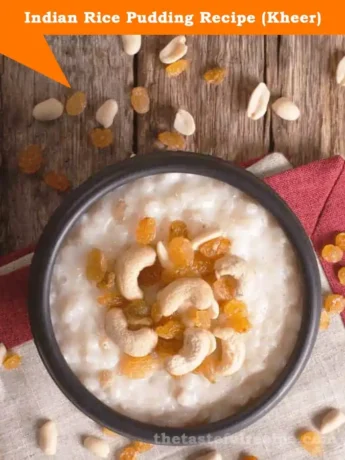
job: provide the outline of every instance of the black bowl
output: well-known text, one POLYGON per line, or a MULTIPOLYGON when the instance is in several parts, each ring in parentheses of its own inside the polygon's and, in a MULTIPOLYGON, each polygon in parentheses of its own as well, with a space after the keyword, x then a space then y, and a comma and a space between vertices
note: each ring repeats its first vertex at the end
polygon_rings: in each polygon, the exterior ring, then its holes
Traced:
POLYGON ((182 152, 164 153, 139 156, 108 167, 88 180, 68 195, 49 221, 39 241, 31 266, 29 288, 29 317, 34 340, 44 364, 55 382, 68 399, 83 412, 99 424, 126 436, 157 444, 188 444, 211 441, 223 436, 234 433, 246 427, 265 415, 287 394, 303 370, 311 354, 318 332, 321 307, 321 292, 318 268, 315 255, 310 241, 296 216, 270 187, 250 173, 218 158, 182 152), (239 413, 216 422, 185 428, 164 427, 137 421, 114 411, 91 394, 82 384, 69 367, 62 355, 54 335, 50 314, 49 295, 52 272, 56 257, 65 237, 73 225, 90 206, 107 193, 120 186, 141 177, 169 172, 178 172, 198 174, 219 180, 238 188, 256 200, 276 218, 295 249, 301 268, 305 293, 301 326, 296 344, 288 363, 271 387, 259 398, 253 401, 239 413))

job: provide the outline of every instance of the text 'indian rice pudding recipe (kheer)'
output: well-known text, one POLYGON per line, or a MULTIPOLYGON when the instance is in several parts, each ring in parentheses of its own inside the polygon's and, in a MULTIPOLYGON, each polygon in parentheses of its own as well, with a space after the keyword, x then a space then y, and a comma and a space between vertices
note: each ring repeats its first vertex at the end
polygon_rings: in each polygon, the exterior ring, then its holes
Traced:
POLYGON ((54 270, 50 295, 52 318, 55 334, 67 363, 89 391, 117 411, 139 420, 156 424, 177 426, 219 420, 237 411, 252 399, 261 395, 274 381, 287 363, 295 344, 301 321, 303 292, 299 267, 292 246, 276 221, 266 210, 238 190, 224 183, 202 176, 179 173, 170 173, 146 177, 116 189, 97 202, 76 224, 61 249, 54 270))

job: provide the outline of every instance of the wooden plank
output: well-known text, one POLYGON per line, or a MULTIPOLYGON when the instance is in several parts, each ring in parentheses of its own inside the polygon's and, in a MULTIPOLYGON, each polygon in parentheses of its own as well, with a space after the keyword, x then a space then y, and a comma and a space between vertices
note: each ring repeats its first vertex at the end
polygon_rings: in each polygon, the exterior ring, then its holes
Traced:
POLYGON ((268 152, 269 143, 268 132, 265 128, 266 120, 264 119, 254 122, 246 117, 246 107, 251 92, 258 83, 265 78, 265 37, 245 36, 187 36, 187 43, 189 48, 187 58, 191 60, 190 70, 176 78, 169 79, 165 73, 164 67, 159 60, 159 52, 172 38, 167 36, 145 36, 143 42, 143 47, 137 58, 137 84, 148 88, 151 98, 151 111, 143 116, 137 116, 137 149, 139 154, 152 151, 157 133, 164 130, 171 130, 176 110, 182 108, 190 111, 195 118, 197 132, 187 140, 187 150, 216 155, 228 159, 244 160, 262 155, 268 152), (228 75, 220 86, 210 86, 202 78, 204 71, 216 65, 228 68, 228 75))
POLYGON ((2 162, 0 190, 0 254, 23 247, 36 241, 49 217, 62 199, 56 192, 47 188, 38 177, 27 177, 18 171, 16 158, 19 151, 31 143, 38 143, 44 146, 45 170, 52 169, 66 172, 73 185, 77 185, 104 166, 124 157, 132 150, 133 134, 133 118, 129 103, 129 89, 133 82, 133 59, 123 53, 119 37, 109 36, 61 36, 48 38, 50 43, 74 90, 86 91, 88 98, 88 107, 80 117, 70 117, 65 114, 57 121, 43 124, 33 120, 31 115, 32 109, 36 103, 49 97, 56 97, 63 102, 69 93, 68 89, 6 58, 0 86, 2 113, 0 139, 2 162), (98 106, 107 98, 115 98, 119 105, 119 112, 115 120, 113 128, 115 137, 114 145, 106 149, 98 150, 90 145, 87 133, 96 126, 95 113, 98 106))
POLYGON ((345 53, 345 36, 280 36, 277 44, 275 37, 268 37, 269 47, 271 51, 267 56, 267 81, 273 95, 273 100, 281 96, 291 97, 297 104, 302 112, 299 120, 295 122, 287 122, 273 115, 271 128, 272 136, 272 148, 276 151, 289 155, 292 161, 296 165, 337 154, 345 154, 345 139, 344 135, 345 123, 345 88, 338 86, 335 81, 335 74, 337 63, 345 53))

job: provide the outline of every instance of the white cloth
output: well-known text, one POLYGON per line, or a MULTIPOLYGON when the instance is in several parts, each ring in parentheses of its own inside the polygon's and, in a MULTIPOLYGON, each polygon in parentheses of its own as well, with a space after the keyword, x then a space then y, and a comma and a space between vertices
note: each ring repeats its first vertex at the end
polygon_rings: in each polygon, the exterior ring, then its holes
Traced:
MULTIPOLYGON (((189 454, 208 449, 216 449, 223 454, 224 459, 235 460, 239 458, 240 453, 246 452, 256 456, 261 460, 303 460, 309 458, 296 439, 296 430, 306 428, 315 429, 315 417, 330 406, 345 409, 345 331, 339 316, 333 317, 329 330, 320 333, 310 361, 299 380, 282 402, 267 415, 255 424, 237 434, 225 438, 220 442, 205 446, 176 447, 156 446, 150 451, 140 455, 140 459, 165 460, 180 460, 189 458, 189 454)), ((58 425, 59 434, 57 460, 79 460, 96 458, 82 447, 82 437, 91 434, 102 437, 101 428, 75 408, 56 387, 42 364, 32 341, 17 348, 22 357, 22 366, 14 371, 0 370, 0 460, 36 460, 46 458, 36 445, 37 426, 46 419, 53 419, 58 425)), ((334 433, 324 437, 324 460, 345 460, 345 425, 334 433)), ((269 168, 264 170, 270 175, 291 166, 282 154, 275 154, 250 167, 253 174, 263 175, 263 165, 269 168)), ((116 450, 128 442, 124 438, 118 437, 110 440, 112 452, 109 458, 114 459, 116 450)), ((330 290, 327 280, 322 272, 322 284, 325 292, 330 290)))

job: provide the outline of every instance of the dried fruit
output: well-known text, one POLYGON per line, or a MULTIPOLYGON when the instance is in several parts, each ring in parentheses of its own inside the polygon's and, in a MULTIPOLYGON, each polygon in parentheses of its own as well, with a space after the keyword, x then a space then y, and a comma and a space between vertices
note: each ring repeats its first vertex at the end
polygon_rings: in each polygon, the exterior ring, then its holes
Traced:
POLYGON ((215 351, 215 352, 205 358, 204 360, 193 372, 197 374, 201 374, 202 375, 212 383, 216 383, 217 378, 217 374, 216 370, 218 365, 219 365, 219 358, 218 351, 215 351))
POLYGON ((127 317, 128 316, 132 316, 145 317, 150 315, 151 311, 150 307, 147 304, 144 300, 142 300, 138 299, 133 301, 127 306, 126 307, 124 311, 127 317))
POLYGON ((156 235, 156 222, 154 218, 148 217, 144 217, 146 218, 141 219, 138 224, 136 230, 136 240, 138 243, 145 244, 150 244, 155 239, 156 235))
POLYGON ((64 108, 63 104, 55 98, 50 98, 37 104, 34 108, 32 113, 34 118, 39 121, 50 121, 54 120, 58 118, 62 115, 64 108))
POLYGON ((151 316, 153 320, 154 323, 158 323, 162 318, 162 316, 160 312, 160 307, 158 303, 154 303, 151 308, 151 316))
POLYGON ((86 276, 89 281, 99 282, 102 281, 106 273, 107 267, 107 260, 104 253, 98 248, 94 248, 89 251, 87 255, 86 266, 86 276))
POLYGON ((171 319, 166 322, 156 327, 155 330, 158 336, 164 339, 170 340, 171 339, 181 339, 183 336, 184 331, 185 327, 184 326, 179 320, 175 319, 171 319))
POLYGON ((143 357, 132 357, 128 355, 124 354, 121 359, 120 364, 120 370, 121 374, 133 379, 139 379, 144 378, 151 374, 155 369, 157 365, 157 359, 150 354, 143 357))
POLYGON ((147 89, 143 87, 137 87, 132 89, 131 94, 131 103, 134 110, 139 114, 144 114, 148 112, 150 108, 150 100, 147 89))
POLYGON ((199 327, 205 329, 209 329, 211 325, 211 314, 209 310, 199 310, 194 307, 192 307, 187 310, 186 314, 187 318, 190 322, 192 322, 194 327, 199 327))
POLYGON ((194 134, 196 128, 193 116, 187 111, 182 109, 179 109, 175 117, 174 124, 174 129, 181 134, 185 136, 189 136, 193 134, 194 134))
POLYGON ((223 313, 227 315, 228 316, 230 316, 234 314, 239 314, 246 315, 247 313, 247 307, 245 303, 237 299, 232 299, 221 305, 223 313))
POLYGON ((340 284, 345 285, 345 267, 343 267, 338 270, 338 277, 340 284))
POLYGON ((288 121, 293 121, 297 120, 300 116, 300 111, 296 104, 288 98, 286 97, 282 97, 278 99, 271 106, 273 111, 281 118, 288 121))
POLYGON ((217 85, 223 82, 224 79, 226 74, 226 69, 218 67, 210 69, 204 73, 204 78, 208 83, 217 85))
POLYGON ((78 91, 68 98, 66 105, 66 111, 69 115, 74 116, 80 115, 84 110, 87 102, 86 95, 84 92, 78 91))
POLYGON ((71 188, 71 184, 67 177, 64 174, 55 172, 56 171, 50 171, 44 175, 44 182, 49 186, 57 191, 64 192, 71 188))
POLYGON ((213 289, 215 297, 217 301, 226 301, 230 300, 234 298, 236 294, 238 283, 236 279, 229 275, 222 277, 213 283, 213 289))
POLYGON ((125 447, 122 449, 118 458, 120 460, 136 460, 138 455, 138 453, 134 447, 130 445, 126 447, 125 447))
POLYGON ((114 381, 114 373, 110 370, 106 369, 106 370, 99 371, 98 377, 101 388, 109 388, 112 384, 114 381))
POLYGON ((334 245, 330 244, 323 246, 323 248, 321 254, 322 258, 326 261, 330 263, 336 263, 340 261, 342 259, 343 255, 343 251, 338 247, 334 245))
POLYGON ((217 259, 228 253, 230 246, 230 240, 226 238, 222 237, 220 237, 208 241, 200 246, 199 251, 205 256, 212 259, 217 259))
POLYGON ((110 129, 98 128, 94 128, 90 133, 90 138, 93 145, 98 148, 103 148, 107 147, 112 144, 113 140, 113 134, 111 130, 110 129))
POLYGON ((235 313, 233 314, 227 318, 226 323, 226 327, 230 327, 239 333, 244 333, 248 332, 251 328, 252 327, 250 322, 245 314, 241 313, 235 313))
POLYGON ((110 291, 106 292, 97 298, 97 302, 101 305, 110 308, 120 308, 124 307, 127 303, 126 299, 119 294, 118 292, 114 291, 110 291))
POLYGON ((320 318, 320 327, 319 325, 320 330, 324 330, 328 329, 328 328, 330 324, 330 317, 326 310, 322 310, 320 318))
POLYGON ((336 234, 335 243, 335 245, 340 248, 340 249, 344 251, 345 249, 345 233, 343 232, 336 234))
POLYGON ((167 66, 165 70, 168 76, 171 77, 175 77, 186 71, 189 66, 189 62, 185 59, 181 59, 167 66))
POLYGON ((158 139, 162 144, 166 146, 170 149, 173 150, 183 150, 185 147, 185 140, 180 133, 176 132, 164 131, 158 135, 158 139))
POLYGON ((169 241, 176 237, 183 237, 187 239, 188 239, 188 229, 186 223, 181 220, 176 220, 171 222, 169 230, 169 241))
POLYGON ((41 167, 43 161, 42 150, 39 145, 31 145, 21 152, 20 152, 18 160, 18 165, 21 171, 26 174, 33 174, 37 172, 41 167))
POLYGON ((173 63, 177 61, 183 57, 187 52, 188 48, 186 44, 186 38, 183 34, 172 39, 161 51, 159 55, 159 58, 162 63, 167 64, 173 63))
POLYGON ((103 103, 99 108, 96 113, 96 121, 100 124, 105 128, 109 128, 112 125, 114 118, 118 111, 118 106, 117 102, 113 99, 109 99, 103 103))
POLYGON ((241 457, 241 460, 258 460, 258 457, 250 455, 245 455, 241 457))
POLYGON ((320 455, 322 452, 322 442, 321 437, 318 432, 312 431, 304 431, 299 435, 299 439, 302 446, 302 447, 312 455, 320 455))
POLYGON ((118 435, 117 433, 105 427, 102 427, 102 433, 106 436, 113 437, 117 437, 118 435))
POLYGON ((122 38, 123 46, 125 53, 132 56, 138 53, 141 47, 142 38, 141 35, 122 35, 121 38, 122 38))
POLYGON ((191 243, 188 239, 181 237, 174 237, 169 243, 168 247, 168 251, 169 257, 172 263, 177 267, 189 267, 192 265, 194 258, 194 252, 191 243))
POLYGON ((217 280, 217 278, 214 272, 209 273, 211 274, 207 274, 203 276, 203 278, 209 285, 213 286, 213 285, 217 280))
POLYGON ((4 368, 8 370, 12 370, 18 368, 21 364, 21 356, 16 353, 11 353, 11 352, 7 354, 2 364, 4 368))
POLYGON ((198 275, 203 277, 206 275, 211 275, 214 270, 214 260, 211 259, 202 254, 200 251, 195 251, 194 256, 194 258, 192 266, 192 270, 196 272, 198 275))
POLYGON ((151 444, 140 441, 133 441, 131 444, 132 447, 139 453, 147 452, 153 448, 153 445, 151 444))
POLYGON ((146 286, 151 286, 156 284, 160 281, 162 273, 162 267, 158 259, 157 259, 155 263, 151 266, 144 269, 140 272, 138 280, 139 280, 139 285, 146 286))
POLYGON ((170 356, 172 356, 178 353, 178 351, 182 348, 183 344, 183 340, 173 339, 167 340, 159 337, 158 342, 155 351, 160 359, 164 359, 170 356))
POLYGON ((327 312, 332 313, 342 313, 345 307, 345 298, 341 295, 333 294, 329 294, 331 295, 326 296, 324 300, 324 308, 327 312))
POLYGON ((97 283, 97 287, 100 289, 110 289, 114 287, 115 285, 115 273, 111 271, 112 272, 106 272, 103 279, 97 283))

